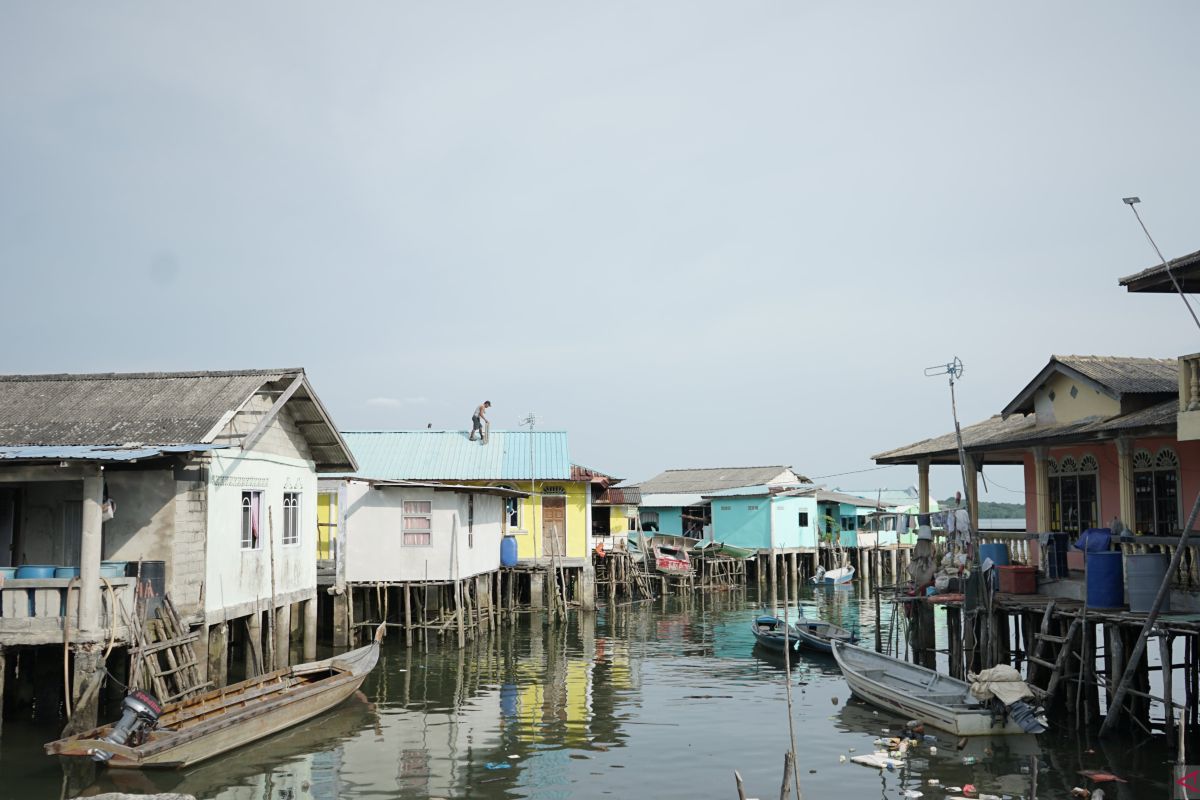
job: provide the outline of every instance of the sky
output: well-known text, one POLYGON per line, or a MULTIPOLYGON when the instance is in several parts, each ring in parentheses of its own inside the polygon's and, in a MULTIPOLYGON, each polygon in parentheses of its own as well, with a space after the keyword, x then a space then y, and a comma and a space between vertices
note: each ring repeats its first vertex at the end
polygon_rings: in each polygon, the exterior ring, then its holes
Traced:
MULTIPOLYGON (((1055 353, 1172 357, 1200 350, 1178 297, 1126 294, 1116 281, 1157 261, 1122 197, 1139 194, 1145 220, 1168 258, 1200 249, 1192 187, 1200 184, 1197 33, 1200 5, 1190 2, 634 2, 593 3, 5 3, 0 6, 0 267, 4 279, 0 373, 34 373, 303 367, 341 429, 466 428, 475 405, 491 399, 494 429, 514 428, 531 411, 542 429, 568 430, 573 461, 635 481, 675 467, 787 464, 829 486, 864 489, 915 485, 914 466, 872 470, 871 454, 953 430, 946 379, 924 377, 924 367, 962 358, 957 407, 964 425, 1000 411, 1055 353)), ((1020 468, 987 467, 990 501, 1022 501, 1020 468)), ((933 492, 945 497, 961 485, 956 467, 934 467, 933 492)))

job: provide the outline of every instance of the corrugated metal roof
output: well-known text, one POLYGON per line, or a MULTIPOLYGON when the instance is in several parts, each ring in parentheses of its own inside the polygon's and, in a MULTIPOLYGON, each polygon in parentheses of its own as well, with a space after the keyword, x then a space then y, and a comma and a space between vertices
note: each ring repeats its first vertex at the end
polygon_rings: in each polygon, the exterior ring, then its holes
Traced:
POLYGON ((225 421, 259 390, 283 391, 299 377, 303 381, 285 405, 293 416, 301 425, 319 471, 353 469, 353 461, 318 398, 312 390, 301 368, 286 369, 184 372, 23 375, 0 376, 0 446, 52 445, 131 446, 157 447, 207 441, 225 421))
POLYGON ((701 505, 707 502, 700 493, 668 493, 648 494, 643 492, 641 506, 652 508, 675 507, 683 507, 701 505))
POLYGON ((640 505, 642 501, 642 495, 640 491, 637 487, 609 487, 595 502, 596 505, 640 505))
MULTIPOLYGON (((700 469, 671 469, 638 484, 644 495, 671 493, 691 493, 706 494, 731 488, 760 485, 772 482, 784 471, 795 474, 787 465, 773 466, 704 468, 700 469)), ((808 482, 806 478, 796 475, 801 482, 808 482)), ((789 478, 782 482, 791 483, 796 479, 789 478)))
POLYGON ((40 460, 59 461, 134 461, 148 459, 176 453, 201 452, 226 448, 225 444, 191 444, 161 447, 131 447, 74 445, 22 446, 12 447, 0 446, 0 461, 36 461, 40 460))
POLYGON ((571 466, 566 431, 491 431, 487 445, 469 439, 466 431, 418 431, 346 431, 342 435, 359 463, 358 476, 376 479, 411 480, 529 480, 531 476, 531 450, 538 480, 571 480, 571 466))

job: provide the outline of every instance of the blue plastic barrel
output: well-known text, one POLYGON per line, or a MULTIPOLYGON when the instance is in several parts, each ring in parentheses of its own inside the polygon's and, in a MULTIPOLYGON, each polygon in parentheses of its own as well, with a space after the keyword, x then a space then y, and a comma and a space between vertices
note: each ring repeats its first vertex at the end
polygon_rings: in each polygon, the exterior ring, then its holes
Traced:
POLYGON ((507 567, 516 566, 518 559, 518 545, 515 537, 511 535, 506 535, 502 538, 500 555, 501 559, 501 565, 507 567))
POLYGON ((1088 608, 1119 608, 1124 606, 1123 554, 1118 551, 1086 553, 1086 604, 1088 608))
POLYGON ((79 577, 80 573, 80 567, 57 567, 54 572, 54 577, 57 578, 67 578, 65 579, 79 577))
POLYGON ((57 567, 53 565, 22 565, 17 568, 16 578, 21 579, 35 579, 54 578, 57 567))
POLYGON ((988 544, 981 544, 978 549, 979 558, 981 563, 986 559, 990 558, 995 566, 1008 566, 1010 563, 1007 545, 1003 543, 992 543, 988 544))

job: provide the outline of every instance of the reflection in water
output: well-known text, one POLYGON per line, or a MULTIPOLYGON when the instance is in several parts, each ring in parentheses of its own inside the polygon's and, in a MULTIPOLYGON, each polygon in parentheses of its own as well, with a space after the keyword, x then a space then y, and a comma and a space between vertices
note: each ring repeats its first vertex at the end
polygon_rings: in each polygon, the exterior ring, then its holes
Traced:
MULTIPOLYGON (((733 796, 732 770, 742 771, 751 797, 777 793, 788 738, 782 658, 757 650, 748 623, 762 607, 752 594, 742 591, 611 607, 551 628, 536 614, 463 649, 408 650, 395 637, 385 643, 378 668, 362 689, 367 696, 285 733, 183 773, 100 772, 85 791, 182 791, 203 798, 281 800, 387 797, 558 798, 733 796)), ((960 752, 951 738, 937 733, 936 755, 926 747, 895 774, 839 763, 839 756, 873 751, 876 738, 900 731, 905 721, 852 700, 832 658, 802 653, 791 666, 802 786, 806 797, 896 797, 906 790, 929 792, 929 778, 950 786, 973 782, 983 793, 1028 797, 1030 757, 1042 753, 1040 797, 1062 797, 1080 782, 1079 769, 1108 769, 1140 781, 1105 788, 1108 799, 1166 794, 1169 754, 1158 743, 1097 742, 1062 734, 973 740, 960 752)), ((37 754, 52 732, 8 725, 0 754, 0 772, 18 796, 60 796, 62 774, 55 761, 37 754)), ((873 600, 848 589, 803 588, 788 607, 790 618, 802 612, 856 630, 865 643, 873 642, 875 627, 890 625, 888 605, 877 619, 873 600)))

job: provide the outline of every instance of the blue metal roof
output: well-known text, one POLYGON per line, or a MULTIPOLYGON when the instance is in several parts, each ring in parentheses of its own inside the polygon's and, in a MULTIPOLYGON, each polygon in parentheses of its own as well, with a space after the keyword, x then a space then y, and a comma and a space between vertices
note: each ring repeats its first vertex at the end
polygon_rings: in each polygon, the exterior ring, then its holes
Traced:
POLYGON ((151 446, 39 445, 0 447, 0 461, 43 460, 68 461, 132 461, 160 457, 168 454, 206 451, 227 448, 227 444, 190 444, 188 445, 151 446))
POLYGON ((360 466, 356 476, 375 479, 402 480, 525 480, 531 479, 531 458, 536 467, 536 478, 550 480, 570 480, 571 462, 568 454, 567 435, 565 431, 491 431, 487 445, 469 439, 466 431, 412 431, 349 431, 342 434, 360 466))

